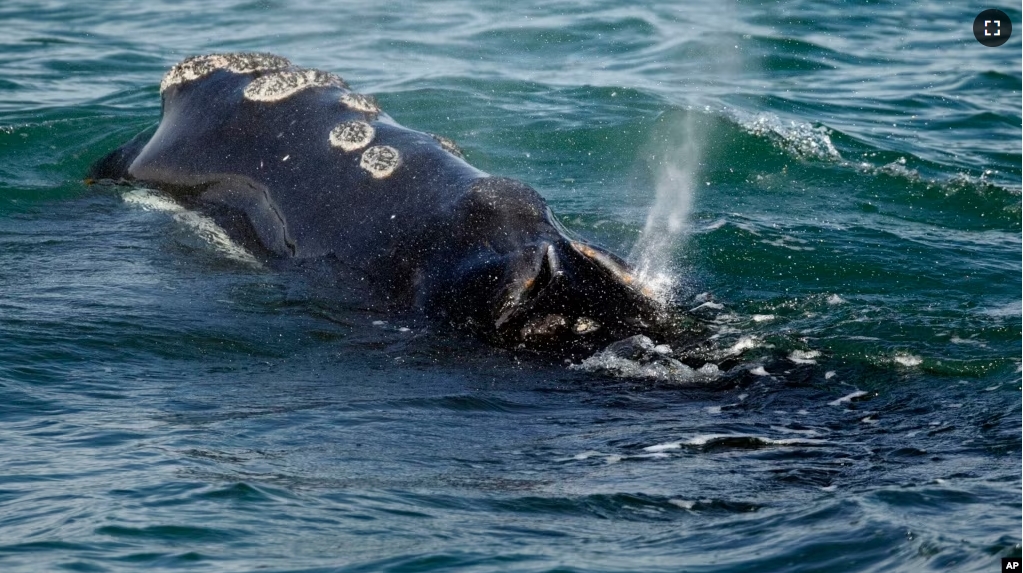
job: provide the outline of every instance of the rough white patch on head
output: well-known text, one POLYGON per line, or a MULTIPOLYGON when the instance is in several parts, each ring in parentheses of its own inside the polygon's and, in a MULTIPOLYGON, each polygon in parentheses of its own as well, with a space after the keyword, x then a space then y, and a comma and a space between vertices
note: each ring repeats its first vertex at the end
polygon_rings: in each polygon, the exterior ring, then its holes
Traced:
POLYGON ((349 108, 358 111, 375 114, 380 112, 380 108, 372 97, 362 94, 350 92, 346 92, 340 97, 340 102, 349 108))
POLYGON ((371 174, 376 179, 388 178, 398 167, 401 161, 400 155, 397 149, 389 146, 374 146, 365 150, 361 157, 360 166, 371 174))
POLYGON ((332 129, 329 135, 330 144, 334 147, 338 147, 347 152, 355 151, 363 148, 369 145, 372 141, 375 135, 375 129, 369 123, 361 121, 350 121, 339 124, 332 129))
POLYGON ((305 89, 316 87, 346 87, 343 81, 338 75, 311 69, 304 70, 282 70, 256 78, 244 89, 244 97, 251 101, 270 102, 281 101, 305 89))
POLYGON ((595 320, 588 317, 579 317, 576 321, 573 327, 574 332, 579 335, 586 334, 596 331, 600 328, 600 323, 595 320))
POLYGON ((190 57, 175 65, 162 79, 160 89, 161 94, 172 86, 199 79, 219 70, 224 70, 240 74, 283 69, 291 65, 286 58, 266 53, 230 53, 226 54, 213 54, 190 57))
POLYGON ((464 154, 454 141, 446 137, 434 134, 430 134, 439 144, 441 148, 455 156, 464 159, 464 154))

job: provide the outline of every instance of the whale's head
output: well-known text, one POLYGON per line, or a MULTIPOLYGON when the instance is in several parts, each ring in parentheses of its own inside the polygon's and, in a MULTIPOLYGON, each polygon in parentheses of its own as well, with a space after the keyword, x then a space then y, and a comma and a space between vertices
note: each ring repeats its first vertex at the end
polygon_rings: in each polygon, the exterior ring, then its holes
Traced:
POLYGON ((459 203, 451 232, 451 243, 458 245, 457 255, 450 257, 454 271, 443 274, 455 280, 443 286, 441 306, 454 318, 501 345, 562 353, 590 349, 637 334, 661 336, 673 328, 673 314, 666 303, 645 286, 627 263, 605 249, 569 236, 534 190, 521 182, 502 178, 479 179, 459 203))
POLYGON ((350 278, 371 305, 433 316, 469 328, 501 346, 572 353, 640 333, 654 337, 672 322, 672 312, 646 288, 626 263, 604 249, 572 237, 557 221, 538 192, 515 180, 489 176, 468 164, 450 141, 399 126, 368 97, 355 93, 335 74, 293 66, 286 59, 269 54, 213 54, 189 58, 172 68, 160 85, 164 108, 158 128, 143 133, 93 165, 89 178, 134 181, 166 191, 188 207, 202 209, 228 230, 229 235, 269 260, 314 259, 336 262, 341 283, 350 278))

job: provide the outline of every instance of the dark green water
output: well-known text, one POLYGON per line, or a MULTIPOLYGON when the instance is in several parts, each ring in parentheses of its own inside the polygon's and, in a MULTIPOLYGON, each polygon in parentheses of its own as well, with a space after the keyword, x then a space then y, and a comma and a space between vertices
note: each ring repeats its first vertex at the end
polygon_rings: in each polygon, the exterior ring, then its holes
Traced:
POLYGON ((21 2, 0 2, 0 409, 0 571, 187 569, 219 571, 995 571, 1000 557, 1021 554, 1021 17, 1019 5, 939 2, 563 2, 540 5, 456 0, 415 4, 375 2, 21 2), (688 380, 619 377, 609 368, 568 368, 494 350, 457 334, 404 329, 391 318, 346 308, 323 282, 253 266, 229 244, 215 242, 201 220, 144 191, 84 186, 87 165, 159 119, 161 74, 187 54, 260 49, 341 74, 402 124, 454 138, 481 170, 525 180, 543 193, 568 227, 625 255, 642 239, 646 217, 689 202, 683 233, 670 241, 660 268, 675 278, 674 296, 708 320, 715 334, 699 359, 732 371, 688 380), (1018 32, 999 49, 980 46, 970 32, 975 14, 995 6, 1009 13, 1018 32))

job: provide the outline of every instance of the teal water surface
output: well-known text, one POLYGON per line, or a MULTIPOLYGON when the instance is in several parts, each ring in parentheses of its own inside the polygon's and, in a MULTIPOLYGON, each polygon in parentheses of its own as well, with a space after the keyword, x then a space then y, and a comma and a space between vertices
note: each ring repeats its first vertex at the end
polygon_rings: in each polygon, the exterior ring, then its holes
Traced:
POLYGON ((595 0, 538 4, 457 0, 412 4, 377 2, 7 2, 0 3, 0 434, 0 569, 7 571, 189 569, 220 571, 995 571, 1001 557, 1021 554, 1021 15, 1019 6, 939 2, 672 2, 595 0), (404 125, 450 137, 484 171, 520 179, 538 189, 570 229, 638 261, 648 215, 679 209, 685 230, 667 244, 659 269, 669 274, 676 303, 706 321, 713 335, 686 360, 710 365, 703 376, 683 380, 619 363, 556 364, 488 347, 462 334, 418 328, 344 304, 329 280, 259 267, 192 213, 145 189, 89 187, 82 181, 90 163, 159 120, 162 73, 187 55, 220 51, 272 51, 303 65, 337 72, 404 125), (1000 48, 982 47, 971 35, 974 16, 992 6, 1006 11, 1018 32, 1000 48))

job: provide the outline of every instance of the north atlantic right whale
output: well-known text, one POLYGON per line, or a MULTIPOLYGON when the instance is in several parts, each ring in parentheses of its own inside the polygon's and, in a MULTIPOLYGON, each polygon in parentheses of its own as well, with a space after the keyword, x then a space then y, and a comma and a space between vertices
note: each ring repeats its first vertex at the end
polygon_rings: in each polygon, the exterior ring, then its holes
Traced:
POLYGON ((273 54, 241 53, 190 57, 173 67, 161 81, 162 115, 157 129, 144 132, 93 164, 88 177, 93 180, 117 180, 161 189, 187 206, 209 213, 236 240, 269 260, 331 258, 369 283, 372 296, 387 308, 416 312, 471 330, 497 345, 555 352, 579 352, 640 333, 657 337, 673 330, 674 312, 639 281, 629 265, 609 251, 570 235, 559 223, 536 190, 519 181, 490 175, 470 166, 450 140, 399 126, 369 97, 353 92, 338 75, 296 66, 273 54))

